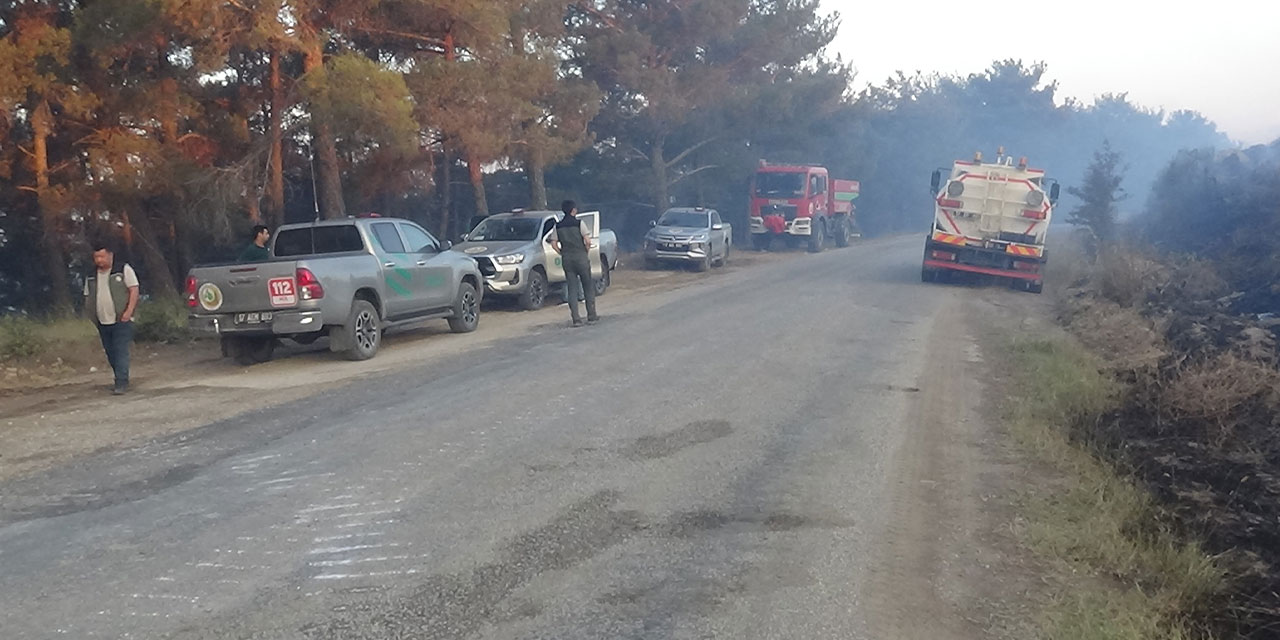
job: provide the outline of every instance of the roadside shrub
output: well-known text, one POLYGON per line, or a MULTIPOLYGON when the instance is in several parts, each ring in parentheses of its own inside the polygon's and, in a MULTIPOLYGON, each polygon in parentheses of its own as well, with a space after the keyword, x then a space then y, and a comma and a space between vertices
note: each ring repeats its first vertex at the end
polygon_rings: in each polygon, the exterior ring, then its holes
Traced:
POLYGON ((1117 246, 1107 248, 1102 254, 1096 270, 1096 275, 1099 293, 1104 297, 1124 307, 1133 307, 1141 305, 1149 299, 1153 292, 1164 289, 1168 285, 1171 276, 1170 271, 1166 266, 1130 247, 1117 246))
POLYGON ((1259 409, 1274 409, 1277 403, 1277 391, 1280 387, 1280 371, 1267 364, 1244 358, 1233 352, 1226 352, 1215 357, 1186 367, 1172 380, 1164 394, 1165 405, 1171 415, 1179 419, 1203 422, 1217 430, 1207 435, 1210 442, 1221 445, 1232 437, 1245 424, 1256 420, 1259 409))
POLYGON ((48 345, 48 341, 39 334, 37 324, 28 318, 20 316, 0 317, 0 359, 9 360, 32 358, 44 352, 48 345))
POLYGON ((141 342, 160 342, 167 343, 180 342, 191 338, 191 334, 187 326, 187 313, 182 304, 175 301, 147 301, 140 304, 134 321, 135 339, 141 342))

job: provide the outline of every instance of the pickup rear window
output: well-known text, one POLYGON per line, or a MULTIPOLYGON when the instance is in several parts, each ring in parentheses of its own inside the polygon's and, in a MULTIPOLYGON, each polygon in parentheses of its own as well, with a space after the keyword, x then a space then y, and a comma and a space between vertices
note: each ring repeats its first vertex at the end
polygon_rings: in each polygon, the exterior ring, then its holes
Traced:
POLYGON ((288 229, 279 232, 275 241, 274 255, 278 257, 293 257, 306 255, 340 253, 364 251, 364 245, 359 232, 354 225, 342 225, 338 226, 324 226, 288 229))

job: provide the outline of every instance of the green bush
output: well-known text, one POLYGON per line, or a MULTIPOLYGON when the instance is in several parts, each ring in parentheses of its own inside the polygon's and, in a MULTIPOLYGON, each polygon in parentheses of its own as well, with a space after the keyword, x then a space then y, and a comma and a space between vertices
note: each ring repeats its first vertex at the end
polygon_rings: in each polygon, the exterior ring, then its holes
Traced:
POLYGON ((169 343, 185 341, 192 337, 187 325, 187 311, 181 303, 172 301, 147 301, 139 304, 134 322, 135 339, 140 342, 160 342, 169 343))
POLYGON ((48 341, 39 334, 37 323, 28 318, 20 316, 0 317, 0 359, 11 360, 35 357, 44 352, 48 345, 48 341))

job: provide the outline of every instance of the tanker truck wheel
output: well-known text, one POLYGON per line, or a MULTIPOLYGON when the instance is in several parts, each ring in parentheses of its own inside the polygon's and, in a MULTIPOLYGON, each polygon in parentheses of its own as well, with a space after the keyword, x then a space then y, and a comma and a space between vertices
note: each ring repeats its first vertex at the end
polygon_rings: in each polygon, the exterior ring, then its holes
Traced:
POLYGON ((770 247, 772 238, 771 238, 770 234, 764 233, 766 234, 753 234, 752 239, 753 247, 758 251, 767 251, 770 247))

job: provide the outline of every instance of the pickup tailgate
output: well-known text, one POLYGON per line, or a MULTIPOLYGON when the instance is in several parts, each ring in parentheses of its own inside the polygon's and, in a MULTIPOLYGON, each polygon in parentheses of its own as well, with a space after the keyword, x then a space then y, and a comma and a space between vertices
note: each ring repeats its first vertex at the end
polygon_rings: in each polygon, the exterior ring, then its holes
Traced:
POLYGON ((249 312, 291 309, 297 307, 299 299, 295 275, 297 266, 297 261, 275 261, 251 264, 199 267, 192 270, 189 275, 195 279, 196 295, 199 307, 197 311, 224 313, 249 312))

